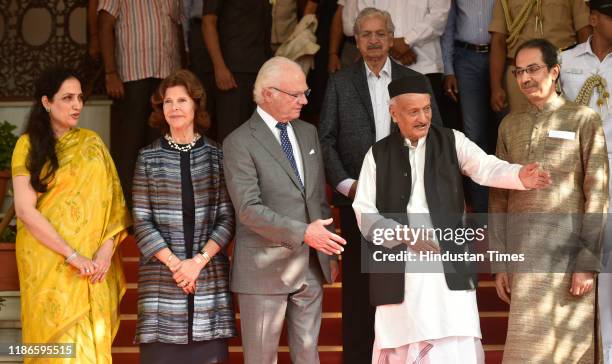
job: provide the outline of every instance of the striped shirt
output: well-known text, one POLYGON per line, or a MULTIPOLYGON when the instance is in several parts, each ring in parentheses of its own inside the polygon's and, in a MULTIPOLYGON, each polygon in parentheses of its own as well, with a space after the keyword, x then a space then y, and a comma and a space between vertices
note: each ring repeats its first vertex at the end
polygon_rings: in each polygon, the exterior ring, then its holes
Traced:
POLYGON ((445 74, 454 74, 453 59, 454 41, 457 40, 473 44, 490 44, 490 35, 488 28, 492 18, 494 0, 457 0, 452 3, 449 13, 446 28, 441 40, 441 44, 443 56, 445 74))
POLYGON ((147 78, 164 78, 180 67, 180 40, 181 4, 180 0, 99 0, 98 11, 105 10, 116 19, 115 28, 115 54, 118 73, 123 82, 139 80, 147 78))

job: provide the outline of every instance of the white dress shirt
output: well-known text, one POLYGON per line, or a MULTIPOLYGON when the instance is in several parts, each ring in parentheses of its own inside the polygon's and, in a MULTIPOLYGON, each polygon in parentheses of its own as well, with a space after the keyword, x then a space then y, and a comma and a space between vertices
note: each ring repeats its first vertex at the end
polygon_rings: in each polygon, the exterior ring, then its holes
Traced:
MULTIPOLYGON (((370 70, 366 62, 366 77, 375 120, 376 142, 382 139, 390 134, 391 124, 391 118, 389 110, 389 101, 388 84, 392 81, 391 70, 391 62, 388 57, 378 76, 370 70)), ((351 178, 347 178, 339 183, 336 188, 340 193, 348 197, 351 186, 355 180, 351 178)))
MULTIPOLYGON (((413 343, 453 336, 464 336, 481 338, 475 290, 452 291, 448 287, 443 273, 406 273, 405 278, 404 302, 397 304, 381 305, 376 308, 375 325, 376 345, 380 348, 394 348, 413 343)), ((501 188, 524 189, 518 175, 521 166, 505 162, 487 154, 460 132, 454 130, 456 151, 461 172, 480 184, 501 188)), ((376 167, 371 148, 366 155, 360 175, 355 199, 353 205, 359 227, 364 235, 368 229, 362 226, 361 214, 375 214, 379 212, 376 207, 376 167)), ((406 210, 410 220, 410 214, 429 214, 429 208, 426 200, 424 180, 426 139, 422 137, 414 148, 408 140, 412 180, 412 191, 406 210)), ((419 221, 416 226, 420 226, 424 221, 419 221)), ((432 225, 430 220, 423 225, 432 225)))
MULTIPOLYGON (((574 101, 576 98, 586 79, 593 75, 600 75, 606 80, 608 93, 612 94, 612 53, 607 54, 602 62, 593 52, 590 44, 591 38, 586 42, 582 43, 569 50, 562 52, 561 57, 561 75, 560 75, 563 92, 568 99, 574 101)), ((612 110, 609 105, 604 102, 602 107, 597 106, 597 100, 602 96, 595 90, 591 98, 589 106, 599 114, 602 120, 608 149, 609 156, 612 156, 612 110)))
POLYGON ((357 0, 338 0, 337 3, 338 6, 343 6, 342 15, 342 20, 343 32, 346 37, 350 37, 354 36, 353 30, 355 21, 359 12, 357 5, 357 0))
POLYGON ((394 38, 404 38, 405 42, 413 49, 417 56, 417 62, 407 67, 424 74, 443 72, 443 62, 440 41, 441 36, 444 32, 451 3, 451 0, 358 0, 358 10, 360 11, 367 7, 373 7, 388 11, 395 26, 394 38))
MULTIPOLYGON (((302 160, 300 147, 299 145, 293 129, 291 123, 287 123, 287 128, 288 136, 292 146, 294 158, 297 166, 301 181, 304 181, 304 176, 302 160)), ((261 108, 258 105, 256 109, 260 116, 269 128, 279 143, 279 145, 281 144, 280 135, 280 130, 275 126, 278 122, 269 114, 261 108)))

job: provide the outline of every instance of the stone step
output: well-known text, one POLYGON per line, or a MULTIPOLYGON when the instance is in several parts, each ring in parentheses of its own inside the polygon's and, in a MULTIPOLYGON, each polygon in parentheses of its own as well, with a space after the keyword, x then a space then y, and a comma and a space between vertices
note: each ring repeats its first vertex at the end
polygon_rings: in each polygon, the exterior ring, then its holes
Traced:
MULTIPOLYGON (((113 350, 113 364, 135 364, 139 363, 139 358, 138 347, 115 347, 113 350)), ((336 346, 319 346, 319 355, 321 364, 342 364, 342 347, 336 346)), ((503 347, 496 345, 484 345, 485 355, 485 360, 487 364, 500 364, 503 354, 503 347)), ((236 364, 244 362, 243 355, 241 347, 230 347, 230 355, 229 364, 236 364)), ((279 347, 278 364, 290 364, 289 349, 285 346, 279 347)))
MULTIPOLYGON (((480 312, 480 322, 484 345, 504 345, 507 327, 507 312, 480 312)), ((335 346, 342 345, 342 315, 339 313, 323 313, 321 327, 321 331, 319 337, 319 345, 328 346, 335 346)), ((121 315, 121 326, 114 342, 115 346, 125 347, 134 346, 134 340, 136 325, 137 315, 132 314, 121 315)), ((236 314, 236 324, 238 332, 238 337, 230 339, 230 344, 234 346, 241 346, 240 333, 240 314, 236 314)), ((286 327, 284 327, 280 340, 280 345, 288 345, 286 327)))

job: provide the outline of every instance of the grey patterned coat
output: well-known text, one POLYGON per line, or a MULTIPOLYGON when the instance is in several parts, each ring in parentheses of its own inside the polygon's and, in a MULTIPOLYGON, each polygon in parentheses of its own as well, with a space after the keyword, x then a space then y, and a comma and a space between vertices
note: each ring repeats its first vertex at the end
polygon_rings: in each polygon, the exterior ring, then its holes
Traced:
MULTIPOLYGON (((183 219, 181 185, 180 152, 163 148, 160 139, 140 151, 136 165, 133 186, 133 215, 136 240, 141 253, 138 284, 139 294, 136 339, 138 343, 160 342, 185 345, 188 341, 188 298, 173 280, 171 271, 153 256, 160 250, 167 247, 180 259, 185 259, 186 253, 183 232, 183 219)), ((208 240, 212 239, 225 249, 233 237, 235 225, 234 210, 226 190, 222 160, 222 150, 206 138, 204 144, 191 150, 190 161, 195 207, 195 219, 193 253, 200 251, 208 240)), ((236 336, 232 302, 229 290, 229 260, 222 249, 201 272, 197 284, 193 325, 193 341, 199 341, 236 336)))

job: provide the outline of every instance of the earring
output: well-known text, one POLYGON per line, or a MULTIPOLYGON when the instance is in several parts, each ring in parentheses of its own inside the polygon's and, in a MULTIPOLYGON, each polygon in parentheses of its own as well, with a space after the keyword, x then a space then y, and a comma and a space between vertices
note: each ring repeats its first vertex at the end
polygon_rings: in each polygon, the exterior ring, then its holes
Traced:
POLYGON ((50 108, 49 107, 45 107, 46 112, 49 113, 50 113, 50 108))

